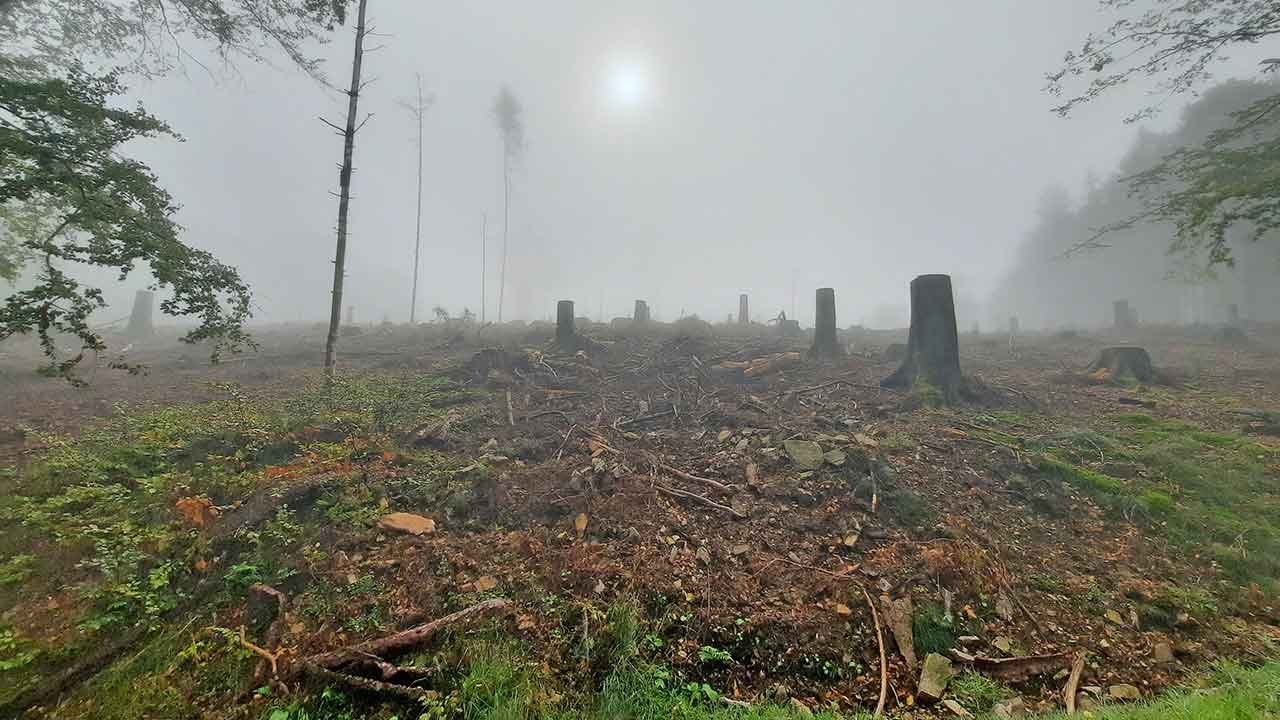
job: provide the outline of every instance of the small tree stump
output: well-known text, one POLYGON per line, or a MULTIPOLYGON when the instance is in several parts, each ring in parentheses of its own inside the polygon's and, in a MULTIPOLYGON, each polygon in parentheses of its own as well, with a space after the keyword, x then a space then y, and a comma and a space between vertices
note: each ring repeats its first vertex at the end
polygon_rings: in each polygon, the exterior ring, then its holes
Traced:
POLYGON ((557 305, 556 343, 558 347, 564 350, 572 350, 577 348, 577 338, 575 327, 574 302, 570 300, 560 300, 557 305))
POLYGON ((1135 346, 1118 346, 1105 348, 1100 352, 1096 360, 1089 366, 1088 371, 1096 377, 1105 374, 1105 379, 1114 380, 1130 377, 1139 382, 1149 382, 1156 378, 1149 355, 1145 349, 1135 346))
POLYGON ((838 343, 836 329, 835 297, 833 288, 819 288, 815 295, 815 331, 814 342, 809 353, 811 357, 834 357, 841 354, 841 349, 838 343))
POLYGON ((959 361, 958 339, 951 279, 945 273, 917 276, 910 284, 911 318, 906 357, 897 371, 880 383, 885 387, 909 388, 922 381, 938 389, 946 403, 957 400, 962 379, 959 361))

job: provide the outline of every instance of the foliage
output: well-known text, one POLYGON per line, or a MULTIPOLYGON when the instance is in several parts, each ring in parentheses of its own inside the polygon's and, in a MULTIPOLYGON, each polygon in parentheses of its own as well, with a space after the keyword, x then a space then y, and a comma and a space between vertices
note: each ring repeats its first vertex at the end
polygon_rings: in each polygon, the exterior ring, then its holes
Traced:
POLYGON ((499 133, 503 143, 504 155, 511 161, 517 160, 523 152, 525 142, 522 115, 522 106, 510 88, 504 84, 495 98, 492 110, 499 133))
POLYGON ((931 653, 946 653, 956 646, 956 630, 954 620, 946 617, 943 608, 936 604, 929 604, 919 609, 912 619, 913 642, 915 651, 921 657, 931 653))
MULTIPOLYGON (((250 293, 234 269, 217 262, 209 253, 182 244, 172 217, 177 208, 145 165, 119 155, 119 146, 134 140, 173 134, 166 125, 140 109, 126 110, 108 107, 109 98, 124 91, 116 73, 95 77, 73 67, 64 78, 22 79, 0 58, 0 206, 19 209, 29 203, 50 215, 34 235, 15 236, 22 253, 43 259, 36 285, 10 295, 0 307, 0 339, 35 331, 49 360, 46 371, 71 378, 85 351, 100 352, 106 348, 100 335, 88 324, 91 313, 106 305, 100 288, 83 286, 72 276, 71 267, 84 264, 117 269, 122 280, 140 262, 148 266, 157 286, 172 291, 160 305, 168 315, 198 318, 198 325, 184 336, 186 342, 212 341, 211 352, 215 361, 223 350, 234 350, 249 342, 242 323, 250 316, 250 293), (76 336, 81 346, 76 354, 64 357, 56 343, 60 333, 76 336)), ((8 226, 9 235, 22 226, 8 226)))
MULTIPOLYGON (((1236 225, 1246 227, 1254 241, 1280 226, 1280 177, 1275 170, 1280 152, 1280 130, 1274 112, 1280 105, 1280 93, 1274 93, 1232 113, 1230 124, 1203 141, 1170 152, 1152 167, 1125 179, 1132 194, 1142 199, 1142 210, 1126 218, 1103 225, 1080 247, 1099 247, 1104 236, 1145 223, 1169 223, 1175 229, 1171 252, 1201 258, 1208 267, 1233 263, 1226 232, 1236 225)), ((1162 0, 1147 8, 1128 0, 1101 0, 1101 9, 1120 15, 1105 31, 1090 34, 1078 50, 1067 52, 1061 68, 1047 75, 1047 90, 1056 97, 1067 96, 1055 109, 1061 116, 1117 87, 1136 81, 1151 81, 1163 100, 1142 107, 1126 119, 1130 122, 1149 117, 1170 97, 1192 91, 1212 78, 1212 66, 1234 47, 1258 43, 1280 32, 1280 16, 1272 0, 1241 0, 1234 2, 1189 2, 1162 0), (1083 89, 1067 89, 1086 79, 1083 89)), ((1280 66, 1274 59, 1263 61, 1269 71, 1280 66)))
POLYGON ((320 62, 307 54, 305 45, 344 21, 348 0, 141 0, 134 2, 101 2, 97 0, 0 0, 0 45, 28 59, 55 75, 78 64, 83 57, 96 57, 108 62, 125 62, 128 70, 153 77, 184 65, 185 60, 201 62, 181 45, 183 36, 214 47, 224 62, 238 56, 264 61, 268 48, 278 48, 293 62, 314 76, 319 76, 320 62))

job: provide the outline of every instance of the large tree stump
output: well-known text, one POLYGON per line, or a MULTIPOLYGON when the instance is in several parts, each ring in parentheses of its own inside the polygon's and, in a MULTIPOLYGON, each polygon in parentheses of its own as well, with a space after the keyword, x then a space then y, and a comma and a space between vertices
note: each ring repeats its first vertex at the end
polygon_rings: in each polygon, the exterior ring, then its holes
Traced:
POLYGON ((149 337, 154 333, 153 316, 155 301, 153 291, 139 290, 135 294, 135 298, 132 308, 126 332, 130 338, 139 339, 149 337))
POLYGON ((739 295, 738 324, 749 324, 749 314, 748 295, 744 293, 739 295))
POLYGON ((833 357, 841 354, 841 349, 838 343, 836 329, 836 320, 834 288, 818 288, 815 295, 815 332, 814 341, 810 351, 811 357, 833 357))
POLYGON ((1088 371, 1095 377, 1108 380, 1119 380, 1125 378, 1131 378, 1139 382, 1150 382, 1156 377, 1148 353, 1143 348, 1134 346, 1105 347, 1099 354, 1096 360, 1089 366, 1088 371))
POLYGON ((955 310, 951 279, 947 274, 917 276, 910 284, 911 319, 906 357, 897 371, 880 383, 885 387, 909 388, 921 382, 926 383, 940 391, 945 402, 953 402, 958 396, 961 379, 955 310))
POLYGON ((1132 308, 1127 300, 1118 300, 1113 302, 1114 328, 1124 330, 1129 330, 1137 327, 1137 318, 1136 311, 1132 308))
POLYGON ((575 327, 574 302, 570 300, 562 300, 557 303, 556 343, 559 348, 567 350, 576 349, 577 343, 577 338, 575 327))

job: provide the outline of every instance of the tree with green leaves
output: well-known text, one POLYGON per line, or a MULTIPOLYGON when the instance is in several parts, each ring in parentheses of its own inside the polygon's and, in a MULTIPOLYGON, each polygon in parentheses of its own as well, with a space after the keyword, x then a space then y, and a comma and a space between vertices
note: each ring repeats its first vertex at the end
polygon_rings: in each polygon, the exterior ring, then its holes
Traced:
POLYGON ((133 2, 90 0, 0 0, 0 278, 13 284, 24 270, 36 272, 0 303, 0 339, 35 333, 49 360, 43 370, 79 382, 74 372, 87 353, 106 350, 105 340, 89 323, 91 314, 105 305, 102 289, 77 280, 78 267, 114 268, 122 280, 140 266, 149 270, 155 288, 169 291, 160 308, 169 315, 197 320, 184 340, 210 343, 212 359, 251 342, 244 328, 251 306, 250 292, 235 270, 183 242, 173 215, 179 207, 147 166, 122 154, 121 148, 132 139, 178 137, 168 126, 141 108, 113 107, 112 98, 125 92, 124 77, 133 73, 155 76, 193 58, 183 47, 184 37, 211 44, 223 58, 261 59, 271 46, 277 47, 306 71, 318 77, 318 66, 302 48, 343 20, 348 0, 140 0, 133 2), (63 338, 73 338, 78 346, 67 350, 63 338), (88 70, 90 59, 102 68, 88 70))
POLYGON ((503 211, 503 242, 499 283, 498 323, 502 323, 502 318, 508 250, 509 206, 512 166, 518 161, 524 150, 524 133, 521 104, 509 87, 503 85, 495 99, 492 110, 502 143, 503 159, 504 206, 503 211))
MULTIPOLYGON (((1105 247, 1109 235, 1144 223, 1168 223, 1175 233, 1169 250, 1208 267, 1233 264, 1230 228, 1247 228, 1245 236, 1254 242, 1280 226, 1280 95, 1277 91, 1233 113, 1229 125, 1210 134, 1202 144, 1175 149, 1148 169, 1123 179, 1142 208, 1137 213, 1099 228, 1078 247, 1105 247)), ((1280 33, 1280 3, 1273 0, 1158 0, 1142 7, 1130 0, 1101 0, 1101 9, 1117 16, 1107 29, 1088 36, 1079 49, 1067 53, 1061 66, 1047 76, 1047 91, 1062 100, 1054 109, 1062 116, 1116 88, 1134 83, 1151 83, 1159 99, 1135 110, 1125 120, 1132 122, 1152 116, 1168 98, 1195 91, 1213 78, 1213 68, 1235 48, 1253 46, 1280 33)), ((1280 58, 1263 60, 1263 73, 1280 66, 1280 58)))

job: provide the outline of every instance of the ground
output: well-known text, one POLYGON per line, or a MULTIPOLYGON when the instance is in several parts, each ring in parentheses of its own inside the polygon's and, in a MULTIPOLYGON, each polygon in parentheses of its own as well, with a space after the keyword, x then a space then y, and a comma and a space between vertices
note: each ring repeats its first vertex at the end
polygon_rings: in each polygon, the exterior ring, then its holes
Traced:
MULTIPOLYGON (((952 716, 952 709, 915 703, 918 677, 895 642, 910 626, 914 655, 1055 656, 1041 671, 1013 679, 980 665, 955 677, 946 697, 979 714, 1016 695, 1034 712, 1061 709, 1067 666, 1083 652, 1082 704, 1125 683, 1145 698, 1194 681, 1220 659, 1254 666, 1275 656, 1280 545, 1280 444, 1273 410, 1280 408, 1280 329, 1258 326, 1228 344, 1210 328, 1145 328, 1132 337, 1103 332, 961 337, 965 401, 945 408, 932 387, 891 393, 878 385, 896 366, 883 351, 906 334, 843 330, 844 357, 819 362, 803 356, 807 341, 762 327, 714 326, 688 320, 642 330, 589 326, 578 351, 553 348, 549 327, 372 326, 345 337, 338 382, 327 385, 317 370, 323 331, 310 327, 262 328, 259 351, 210 367, 197 349, 158 338, 135 344, 128 359, 148 367, 144 375, 97 369, 84 389, 34 375, 31 347, 0 345, 0 715, 67 718, 610 717, 794 717, 808 712, 869 713, 881 694, 880 648, 872 608, 882 621, 890 716, 952 716), (303 673, 308 657, 411 627, 493 598, 509 603, 490 619, 446 631, 395 660, 418 676, 414 701, 303 673), (1102 347, 1133 344, 1147 348, 1159 375, 1151 385, 1085 371, 1102 347), (283 592, 288 610, 278 621, 249 602, 258 584, 283 592), (435 528, 417 536, 379 525, 393 511, 430 518, 435 528), (247 645, 269 645, 273 629, 283 653, 275 675, 247 645), (760 376, 742 365, 781 356, 760 376), (910 606, 894 624, 889 608, 910 606)), ((1236 671, 1274 688, 1276 670, 1236 671)))

